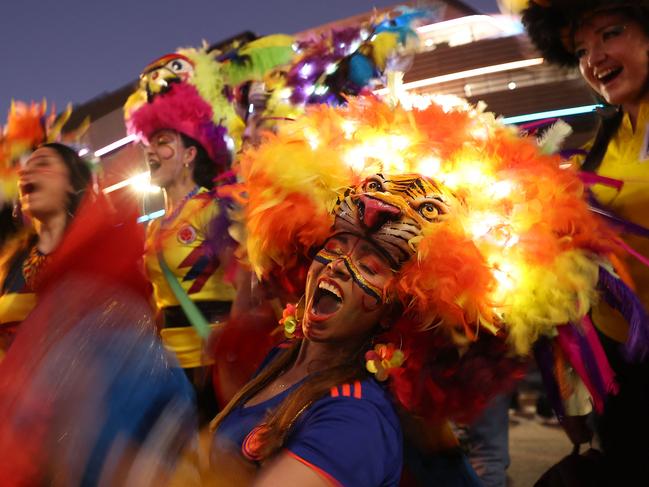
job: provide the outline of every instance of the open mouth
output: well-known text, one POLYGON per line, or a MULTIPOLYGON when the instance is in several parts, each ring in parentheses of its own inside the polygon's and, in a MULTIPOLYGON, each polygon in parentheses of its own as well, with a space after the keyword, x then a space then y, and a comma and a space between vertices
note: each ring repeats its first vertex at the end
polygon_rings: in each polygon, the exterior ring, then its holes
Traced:
POLYGON ((597 77, 598 81, 604 85, 611 83, 613 81, 622 73, 623 69, 622 66, 618 68, 612 68, 605 71, 601 73, 598 73, 597 77))
POLYGON ((367 228, 372 229, 376 229, 384 225, 389 220, 397 218, 401 214, 401 210, 395 206, 378 199, 365 195, 361 195, 358 199, 356 203, 358 207, 360 219, 367 228))
POLYGON ((29 182, 31 183, 25 183, 20 185, 20 190, 23 195, 28 195, 33 193, 37 191, 38 189, 37 185, 33 183, 29 182))
POLYGON ((336 313, 342 307, 344 295, 339 286, 333 281, 323 279, 319 282, 314 294, 312 307, 311 308, 311 316, 317 321, 321 321, 327 319, 336 313))
POLYGON ((149 161, 148 163, 149 171, 152 173, 158 170, 161 166, 160 162, 156 161, 149 161))

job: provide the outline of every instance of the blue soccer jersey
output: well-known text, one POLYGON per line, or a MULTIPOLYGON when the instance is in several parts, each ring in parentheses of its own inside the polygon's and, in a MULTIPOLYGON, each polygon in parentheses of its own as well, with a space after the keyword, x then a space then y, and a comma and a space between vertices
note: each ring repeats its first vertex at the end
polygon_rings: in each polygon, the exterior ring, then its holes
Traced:
MULTIPOLYGON (((403 443, 400 423, 387 393, 373 378, 333 387, 327 396, 317 401, 303 413, 288 438, 286 445, 286 453, 310 468, 334 485, 366 487, 395 486, 399 484, 403 460, 403 443)), ((257 429, 263 422, 268 411, 276 408, 299 383, 288 390, 268 400, 253 406, 236 408, 223 421, 217 431, 215 441, 223 445, 228 444, 240 449, 241 455, 254 462, 254 447, 257 429)))
POLYGON ((289 454, 330 480, 334 485, 375 487, 382 486, 395 486, 399 484, 403 459, 403 441, 399 421, 387 394, 373 378, 332 388, 328 397, 321 399, 305 412, 302 420, 297 424, 286 445, 289 454))

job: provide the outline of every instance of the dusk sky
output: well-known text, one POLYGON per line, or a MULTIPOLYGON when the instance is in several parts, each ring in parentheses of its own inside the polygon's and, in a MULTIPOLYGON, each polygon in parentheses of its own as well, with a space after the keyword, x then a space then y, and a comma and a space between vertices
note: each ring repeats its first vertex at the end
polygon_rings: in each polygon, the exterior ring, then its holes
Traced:
MULTIPOLYGON (((0 124, 4 123, 10 100, 39 100, 44 97, 62 109, 67 102, 84 102, 106 91, 111 91, 136 78, 140 71, 149 61, 181 46, 197 46, 204 39, 213 42, 249 29, 261 35, 279 32, 294 33, 328 22, 369 11, 374 7, 394 5, 396 0, 77 0, 4 0, 0 17, 0 59, 2 63, 0 82, 0 124)), ((464 2, 484 12, 497 11, 496 0, 469 0, 464 2)))

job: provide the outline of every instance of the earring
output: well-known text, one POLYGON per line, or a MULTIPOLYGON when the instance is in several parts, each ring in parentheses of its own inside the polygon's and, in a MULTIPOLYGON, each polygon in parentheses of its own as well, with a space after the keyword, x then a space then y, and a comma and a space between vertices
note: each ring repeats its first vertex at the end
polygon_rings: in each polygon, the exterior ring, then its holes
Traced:
POLYGON ((283 328, 285 337, 289 339, 299 338, 303 337, 301 325, 301 320, 300 315, 303 314, 303 306, 304 296, 302 296, 297 304, 288 303, 282 313, 282 319, 280 319, 279 323, 283 328))
POLYGON ((366 364, 366 368, 370 373, 374 374, 377 380, 382 381, 386 380, 394 369, 401 367, 405 359, 405 355, 401 349, 397 348, 392 343, 375 345, 373 349, 365 353, 366 364))

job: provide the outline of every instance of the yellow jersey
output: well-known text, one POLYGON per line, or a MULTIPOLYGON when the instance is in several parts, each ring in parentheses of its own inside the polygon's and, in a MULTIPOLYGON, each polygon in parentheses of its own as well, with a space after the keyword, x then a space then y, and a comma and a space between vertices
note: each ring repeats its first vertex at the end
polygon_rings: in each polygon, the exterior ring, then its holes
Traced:
POLYGON ((155 220, 148 226, 145 253, 145 262, 147 274, 153 286, 155 304, 159 310, 172 306, 178 306, 179 303, 168 284, 160 267, 157 253, 161 251, 165 262, 190 298, 194 301, 232 301, 235 296, 235 290, 232 284, 224 281, 224 267, 210 251, 206 240, 209 230, 210 222, 219 215, 219 207, 212 194, 206 188, 201 188, 198 193, 186 201, 177 215, 169 221, 164 219, 155 220))
POLYGON ((28 265, 33 259, 29 257, 35 252, 35 247, 21 244, 26 243, 17 239, 4 249, 6 253, 2 259, 4 263, 2 274, 4 278, 0 284, 0 358, 9 347, 21 322, 25 320, 36 305, 36 295, 25 274, 28 265))
MULTIPOLYGON (((624 181, 623 187, 619 190, 599 184, 593 185, 591 189, 599 202, 620 217, 649 229, 649 103, 644 103, 641 107, 636 126, 634 130, 626 113, 620 126, 608 145, 606 153, 597 171, 599 175, 624 181)), ((611 338, 621 342, 625 342, 628 328, 620 313, 601 302, 593 312, 593 320, 600 330, 611 338)), ((646 309, 649 310, 649 268, 630 256, 625 260, 634 283, 636 292, 646 309)), ((649 258, 649 238, 632 235, 623 235, 624 241, 641 254, 649 258)))

